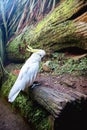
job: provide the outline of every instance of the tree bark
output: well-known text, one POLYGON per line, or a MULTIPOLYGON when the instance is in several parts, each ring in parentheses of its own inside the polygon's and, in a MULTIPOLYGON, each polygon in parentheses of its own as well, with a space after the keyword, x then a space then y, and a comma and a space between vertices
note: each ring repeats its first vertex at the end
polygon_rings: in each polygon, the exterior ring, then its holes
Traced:
POLYGON ((31 98, 35 98, 33 99, 35 100, 41 105, 55 118, 57 118, 63 110, 68 105, 66 104, 73 103, 71 104, 76 103, 81 103, 81 101, 82 99, 87 100, 87 88, 86 86, 87 82, 86 78, 80 76, 78 77, 72 76, 68 74, 59 76, 55 76, 47 75, 40 74, 39 76, 38 74, 37 81, 38 81, 42 84, 41 85, 36 87, 32 89, 29 90, 31 90, 30 93, 31 98))
POLYGON ((11 42, 7 45, 7 53, 8 57, 10 60, 15 59, 16 61, 18 60, 22 60, 22 56, 24 60, 27 57, 29 57, 29 53, 27 56, 26 49, 27 46, 25 46, 24 41, 28 44, 35 48, 41 48, 45 50, 46 50, 47 53, 49 53, 68 47, 78 47, 87 50, 87 15, 86 11, 87 7, 87 1, 85 0, 79 1, 81 0, 74 1, 76 0, 70 1, 72 0, 66 0, 62 2, 40 22, 34 27, 30 29, 29 29, 24 33, 17 37, 11 42), (19 46, 21 46, 23 51, 21 53, 19 50, 19 46), (25 58, 24 56, 25 53, 25 58), (24 55, 23 53, 24 51, 24 55))
POLYGON ((73 91, 73 90, 69 93, 71 94, 67 94, 67 92, 62 92, 62 87, 61 90, 57 90, 50 88, 48 88, 44 86, 45 87, 38 87, 33 89, 33 95, 34 99, 48 111, 56 118, 58 117, 61 112, 65 107, 68 103, 73 102, 75 102, 77 99, 78 103, 81 99, 82 98, 86 98, 86 95, 83 94, 77 91, 73 91))

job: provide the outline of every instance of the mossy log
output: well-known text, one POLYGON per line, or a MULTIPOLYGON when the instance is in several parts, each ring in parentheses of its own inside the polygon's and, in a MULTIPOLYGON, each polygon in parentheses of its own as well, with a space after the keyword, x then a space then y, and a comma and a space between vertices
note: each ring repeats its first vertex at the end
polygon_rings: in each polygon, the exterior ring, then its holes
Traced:
POLYGON ((43 87, 38 87, 33 89, 33 95, 34 99, 48 111, 52 114, 50 115, 53 115, 53 117, 58 118, 58 117, 62 111, 66 106, 68 103, 76 102, 77 100, 77 102, 81 101, 82 98, 86 99, 87 97, 87 96, 77 91, 70 90, 70 93, 69 90, 67 94, 67 88, 63 93, 63 88, 62 86, 60 91, 60 89, 58 90, 50 88, 48 88, 45 86, 43 87))
MULTIPOLYGON (((40 74, 39 76, 38 74, 37 80, 40 81, 41 85, 29 90, 29 95, 25 93, 21 92, 20 93, 16 99, 12 104, 12 107, 15 108, 21 112, 22 116, 26 118, 28 120, 33 123, 36 128, 36 130, 54 130, 51 128, 54 128, 54 123, 56 126, 56 120, 58 119, 61 121, 60 115, 63 113, 63 110, 67 110, 67 112, 66 113, 75 109, 76 110, 77 108, 83 111, 82 106, 86 105, 87 102, 82 103, 82 99, 84 99, 85 102, 87 98, 87 82, 86 78, 82 77, 77 77, 77 78, 73 76, 73 77, 69 75, 58 76, 53 76, 40 74), (78 108, 73 107, 72 108, 73 104, 78 108), (38 103, 38 104, 34 101, 36 100, 38 103), (72 105, 68 105, 70 102, 71 104, 72 105), (79 86, 80 88, 78 92, 78 90, 79 86), (78 105, 79 103, 80 105, 80 106, 78 105), (68 107, 68 109, 67 109, 67 105, 68 107), (43 107, 40 106, 42 105, 43 107), (44 108, 46 109, 43 109, 44 108)), ((1 88, 1 90, 0 92, 2 97, 6 99, 7 100, 9 92, 15 81, 17 77, 16 75, 10 74, 7 80, 5 80, 1 88)), ((57 123, 58 125, 58 122, 57 123)), ((58 130, 58 127, 57 128, 58 130)))
MULTIPOLYGON (((53 129, 56 130, 61 127, 64 128, 63 125, 60 124, 65 123, 66 127, 69 127, 68 122, 70 122, 72 124, 73 119, 76 125, 73 125, 73 127, 78 127, 79 124, 77 123, 75 121, 79 120, 80 122, 81 122, 80 126, 82 127, 83 125, 82 126, 83 122, 82 124, 83 121, 85 126, 86 126, 86 120, 87 118, 84 121, 83 117, 87 117, 84 115, 87 113, 86 107, 87 109, 87 82, 86 77, 77 77, 69 75, 65 74, 67 75, 57 76, 59 77, 55 76, 45 75, 43 79, 43 73, 42 75, 40 74, 37 79, 38 80, 41 82, 41 86, 36 87, 31 90, 31 97, 35 100, 41 105, 50 113, 51 113, 51 117, 50 118, 53 129), (81 120, 80 121, 79 118, 77 113, 79 113, 81 120), (76 117, 76 120, 75 119, 76 117)), ((67 129, 69 130, 69 128, 67 129)))
POLYGON ((23 33, 18 36, 15 37, 14 40, 10 41, 7 46, 7 53, 8 59, 16 61, 25 59, 30 56, 29 55, 26 51, 27 44, 28 44, 35 48, 43 48, 48 53, 49 53, 60 50, 60 49, 68 47, 78 47, 87 50, 87 12, 86 14, 87 8, 87 1, 85 0, 79 1, 81 0, 65 0, 61 2, 60 3, 52 12, 51 12, 40 22, 34 27, 30 27, 23 33))

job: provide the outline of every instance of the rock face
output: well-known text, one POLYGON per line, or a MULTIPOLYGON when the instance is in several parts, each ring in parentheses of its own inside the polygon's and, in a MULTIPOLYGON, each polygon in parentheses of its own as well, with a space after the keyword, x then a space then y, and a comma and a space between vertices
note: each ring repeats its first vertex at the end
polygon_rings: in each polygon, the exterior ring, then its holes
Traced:
POLYGON ((30 27, 23 33, 16 37, 12 41, 8 43, 7 48, 7 53, 8 59, 16 61, 22 61, 26 59, 29 55, 26 51, 27 44, 30 45, 35 48, 41 48, 45 49, 47 53, 49 53, 60 50, 61 49, 69 47, 78 47, 87 50, 87 15, 86 11, 87 5, 87 1, 85 0, 79 1, 81 0, 72 0, 74 1, 69 0, 65 0, 61 2, 60 3, 50 14, 49 14, 40 22, 35 26, 37 27, 30 27))

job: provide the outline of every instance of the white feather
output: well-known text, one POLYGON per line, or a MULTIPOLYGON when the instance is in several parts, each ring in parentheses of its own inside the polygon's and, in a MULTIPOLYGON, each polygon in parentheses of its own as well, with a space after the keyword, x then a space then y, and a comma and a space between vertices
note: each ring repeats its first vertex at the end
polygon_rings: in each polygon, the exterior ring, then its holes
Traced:
POLYGON ((20 92, 20 91, 25 89, 25 87, 32 85, 36 78, 39 68, 39 64, 41 60, 41 58, 45 55, 45 51, 44 50, 40 50, 40 52, 35 53, 34 52, 31 56, 25 63, 21 69, 18 77, 15 83, 10 91, 8 98, 9 103, 10 102, 13 102, 20 92))

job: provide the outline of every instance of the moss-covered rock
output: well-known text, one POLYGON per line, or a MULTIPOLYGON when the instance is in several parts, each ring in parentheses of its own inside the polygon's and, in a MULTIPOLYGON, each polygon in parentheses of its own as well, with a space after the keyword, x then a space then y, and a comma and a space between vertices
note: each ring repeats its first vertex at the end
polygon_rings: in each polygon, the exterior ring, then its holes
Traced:
MULTIPOLYGON (((46 111, 40 106, 30 98, 29 98, 28 94, 26 94, 22 92, 20 92, 20 93, 16 99, 12 104, 12 107, 18 109, 16 110, 20 110, 19 111, 23 117, 24 117, 30 122, 34 125, 36 130, 50 130, 50 123, 48 118, 49 114, 50 113, 46 113, 48 112, 46 111)), ((10 74, 8 78, 3 84, 1 88, 1 93, 2 97, 6 99, 6 101, 10 90, 14 83, 17 77, 17 76, 10 74)))
POLYGON ((23 61, 27 58, 25 57, 29 57, 29 52, 26 52, 26 49, 25 44, 22 38, 22 35, 17 36, 19 37, 13 38, 15 39, 11 42, 12 44, 9 43, 7 46, 8 46, 7 51, 7 57, 12 61, 20 61, 18 62, 23 61))
POLYGON ((81 2, 78 0, 77 1, 73 0, 66 0, 62 3, 49 14, 40 22, 35 26, 37 27, 32 27, 28 29, 27 30, 26 32, 21 34, 15 38, 14 39, 14 40, 7 45, 7 54, 9 59, 11 60, 18 61, 26 59, 28 56, 29 58, 29 53, 27 53, 26 48, 26 44, 28 44, 35 48, 41 48, 46 50, 46 52, 50 53, 57 50, 68 47, 70 47, 74 46, 82 48, 87 50, 87 46, 86 41, 87 43, 87 36, 86 38, 87 31, 85 31, 87 26, 87 23, 85 22, 80 22, 78 21, 76 22, 71 19, 69 20, 74 14, 78 12, 78 10, 82 8, 86 2, 83 0, 81 2), (78 5, 78 9, 77 7, 78 5), (81 31, 82 30, 84 31, 81 31))

